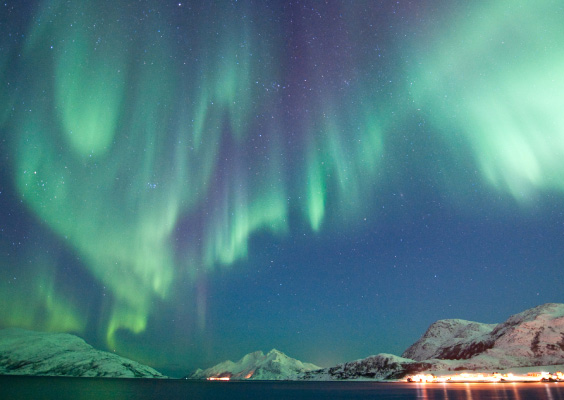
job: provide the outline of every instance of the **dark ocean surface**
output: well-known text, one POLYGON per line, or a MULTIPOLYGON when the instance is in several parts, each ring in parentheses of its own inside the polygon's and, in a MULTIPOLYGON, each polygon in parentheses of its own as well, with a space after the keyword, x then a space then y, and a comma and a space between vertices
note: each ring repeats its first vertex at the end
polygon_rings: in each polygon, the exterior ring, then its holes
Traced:
POLYGON ((441 399, 449 400, 510 399, 535 399, 564 400, 564 383, 468 383, 453 383, 449 384, 437 383, 426 384, 355 382, 209 382, 178 380, 133 379, 81 378, 66 378, 11 376, 0 376, 0 398, 13 400, 20 399, 78 399, 83 400, 106 399, 268 399, 441 399))

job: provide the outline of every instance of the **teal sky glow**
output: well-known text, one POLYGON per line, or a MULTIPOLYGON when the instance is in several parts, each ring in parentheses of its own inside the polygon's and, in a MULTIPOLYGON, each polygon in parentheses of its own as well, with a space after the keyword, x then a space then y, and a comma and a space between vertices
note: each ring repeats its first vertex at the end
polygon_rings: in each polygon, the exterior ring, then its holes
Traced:
POLYGON ((459 1, 434 6, 366 1, 292 4, 285 2, 234 1, 215 5, 205 2, 103 1, 92 4, 58 0, 5 2, 0 20, 1 135, 0 218, 0 292, 8 304, 0 313, 0 325, 77 333, 98 346, 176 373, 273 346, 305 361, 326 365, 382 352, 402 352, 429 322, 448 317, 479 319, 480 314, 466 302, 479 292, 483 302, 500 301, 497 311, 484 311, 483 321, 547 301, 561 301, 558 284, 548 281, 528 286, 531 274, 557 268, 561 265, 564 174, 564 77, 564 31, 562 6, 556 1, 467 4, 459 1), (435 306, 433 313, 412 315, 420 302, 435 306), (460 292, 450 290, 460 279, 467 284, 460 292), (497 271, 486 280, 488 267, 497 271))

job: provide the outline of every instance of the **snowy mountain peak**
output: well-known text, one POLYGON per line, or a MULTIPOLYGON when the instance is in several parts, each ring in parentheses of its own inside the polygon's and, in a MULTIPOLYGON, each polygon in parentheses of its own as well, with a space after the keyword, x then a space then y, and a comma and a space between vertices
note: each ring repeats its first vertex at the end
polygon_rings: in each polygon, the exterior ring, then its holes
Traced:
POLYGON ((284 353, 275 349, 271 349, 267 354, 267 356, 278 357, 287 357, 284 353))
POLYGON ((300 361, 289 357, 280 351, 274 349, 265 354, 261 351, 257 351, 246 355, 237 362, 227 361, 223 362, 205 370, 199 369, 186 378, 191 379, 204 379, 212 377, 227 377, 233 380, 249 379, 258 380, 282 380, 291 379, 303 372, 321 368, 309 363, 303 363, 300 361))
POLYGON ((255 351, 244 356, 239 362, 243 364, 250 364, 255 363, 265 357, 264 353, 261 351, 255 351))

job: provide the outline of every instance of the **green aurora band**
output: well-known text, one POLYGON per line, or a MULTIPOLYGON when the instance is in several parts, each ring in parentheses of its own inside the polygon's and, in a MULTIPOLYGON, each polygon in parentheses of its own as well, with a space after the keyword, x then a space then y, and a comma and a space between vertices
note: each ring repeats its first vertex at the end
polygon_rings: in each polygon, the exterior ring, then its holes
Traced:
MULTIPOLYGON (((485 182, 521 201, 542 190, 564 190, 564 147, 564 77, 564 31, 562 12, 555 1, 519 1, 468 6, 466 14, 453 16, 413 44, 414 62, 405 67, 409 94, 390 96, 393 86, 374 71, 379 67, 373 44, 356 22, 372 2, 349 4, 341 36, 316 46, 304 47, 293 53, 276 21, 265 16, 283 12, 244 4, 228 5, 206 4, 189 13, 151 0, 146 8, 133 9, 123 2, 103 0, 91 5, 56 0, 43 3, 19 48, 1 37, 0 76, 12 84, 2 87, 0 97, 12 112, 1 112, 0 123, 7 134, 9 169, 17 195, 45 229, 56 233, 60 246, 76 255, 77 262, 108 293, 101 300, 102 316, 91 315, 78 293, 55 278, 60 271, 57 256, 37 256, 29 246, 18 256, 28 261, 20 282, 2 282, 0 290, 9 303, 0 314, 1 323, 45 330, 82 332, 93 319, 109 347, 127 354, 119 332, 142 334, 159 306, 171 303, 177 294, 193 290, 197 280, 219 268, 228 267, 248 257, 250 238, 259 233, 283 235, 296 228, 291 217, 297 215, 311 233, 354 227, 361 218, 378 212, 377 191, 407 149, 398 149, 401 121, 424 112, 454 156, 470 152, 485 182), (360 43, 366 49, 349 52, 347 43, 360 43)), ((306 21, 310 37, 324 37, 326 21, 306 21)), ((193 307, 197 328, 205 330, 205 298, 193 307)), ((0 265, 4 271, 16 266, 0 265)))
MULTIPOLYGON (((15 78, 20 91, 6 95, 24 105, 3 121, 13 150, 13 178, 21 199, 39 220, 44 222, 77 256, 90 273, 111 295, 103 298, 104 315, 99 323, 110 349, 121 349, 117 334, 121 329, 137 335, 145 330, 156 303, 168 301, 176 292, 187 291, 200 275, 219 266, 227 266, 247 257, 249 237, 261 230, 283 235, 289 228, 290 210, 301 212, 313 231, 320 230, 331 206, 333 218, 343 220, 368 208, 359 201, 370 194, 369 186, 361 187, 361 179, 375 179, 383 149, 382 130, 373 101, 338 111, 340 100, 352 103, 359 89, 313 98, 308 122, 299 126, 295 147, 285 147, 284 114, 279 105, 282 77, 278 62, 284 47, 274 24, 260 19, 250 7, 208 5, 199 10, 199 17, 173 15, 176 10, 159 10, 159 2, 131 17, 132 10, 120 2, 99 2, 95 5, 50 1, 38 13, 26 38, 15 78), (169 20, 183 17, 182 34, 192 42, 179 42, 169 20), (119 20, 129 14, 130 21, 119 20)), ((3 323, 51 330, 82 331, 91 315, 62 291, 53 290, 53 265, 40 262, 29 266, 30 285, 44 285, 30 299, 23 287, 1 288, 12 299, 11 312, 0 314, 3 323), (33 316, 48 309, 48 317, 42 324, 33 316)), ((206 329, 200 314, 200 329, 206 329)))
POLYGON ((486 181, 502 192, 507 192, 520 202, 526 203, 540 190, 564 191, 564 96, 564 45, 564 11, 559 1, 545 0, 532 2, 521 0, 509 2, 490 2, 460 8, 455 15, 449 14, 449 20, 435 28, 429 37, 417 41, 415 53, 422 55, 416 68, 410 71, 414 84, 409 88, 417 102, 436 126, 440 128, 445 139, 455 153, 471 149, 478 169, 486 181))

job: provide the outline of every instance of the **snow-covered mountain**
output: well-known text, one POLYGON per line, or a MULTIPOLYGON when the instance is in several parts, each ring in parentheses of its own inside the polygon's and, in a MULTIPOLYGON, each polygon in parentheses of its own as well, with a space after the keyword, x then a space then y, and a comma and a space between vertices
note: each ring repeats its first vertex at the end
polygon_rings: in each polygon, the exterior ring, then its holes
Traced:
POLYGON ((37 332, 14 328, 0 330, 0 374, 19 375, 55 376, 94 377, 118 377, 165 378, 162 374, 152 368, 114 354, 97 350, 78 337, 70 334, 37 332))
POLYGON ((265 355, 262 351, 254 352, 246 355, 236 363, 230 361, 226 361, 205 370, 198 369, 192 374, 186 377, 188 379, 205 379, 211 377, 227 377, 233 380, 241 380, 245 379, 260 380, 284 380, 293 379, 299 374, 308 371, 319 369, 321 368, 317 366, 309 363, 303 363, 300 361, 289 357, 280 351, 273 349, 265 355))
POLYGON ((433 359, 458 361, 457 369, 500 368, 560 364, 564 362, 564 304, 549 303, 533 308, 512 316, 503 323, 496 325, 489 325, 457 320, 445 320, 434 323, 427 331, 421 339, 405 351, 403 356, 419 361, 433 359), (471 329, 465 330, 464 325, 471 329))
POLYGON ((488 371, 505 370, 521 367, 556 365, 564 364, 564 304, 549 303, 533 308, 512 316, 502 324, 485 324, 456 319, 442 320, 433 323, 419 340, 407 349, 401 357, 386 354, 382 354, 320 370, 301 374, 298 379, 317 380, 366 379, 383 380, 398 379, 410 374, 422 372, 439 374, 449 371, 475 370, 488 371))
POLYGON ((416 361, 400 357, 390 354, 378 354, 367 358, 349 362, 328 368, 306 372, 297 377, 301 380, 314 380, 318 381, 333 380, 388 380, 400 378, 411 372, 406 371, 424 370, 430 368, 431 364, 416 361))
MULTIPOLYGON (((452 353, 456 353, 456 349, 463 348, 471 348, 474 343, 482 343, 497 325, 495 324, 486 324, 458 319, 445 319, 433 323, 419 340, 408 348, 402 355, 402 357, 420 361, 435 358, 439 359, 446 358, 452 358, 452 353)), ((462 354, 455 354, 459 356, 462 354)))

